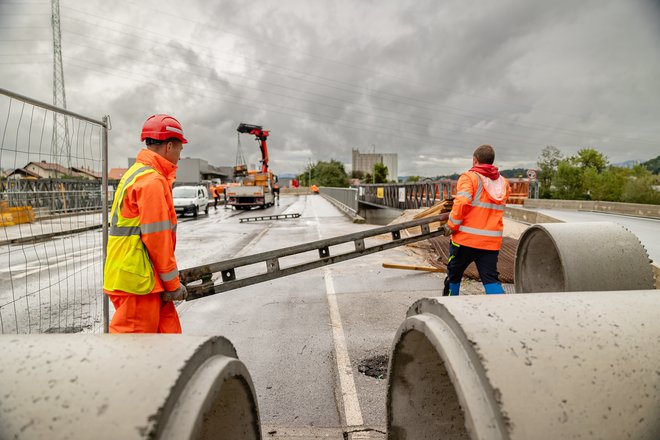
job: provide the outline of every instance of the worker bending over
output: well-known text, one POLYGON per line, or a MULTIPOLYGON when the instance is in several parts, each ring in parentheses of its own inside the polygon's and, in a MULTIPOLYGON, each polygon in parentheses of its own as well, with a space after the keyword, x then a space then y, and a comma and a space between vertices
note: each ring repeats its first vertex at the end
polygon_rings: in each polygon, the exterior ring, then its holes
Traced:
POLYGON ((469 264, 475 262, 487 295, 505 293, 498 277, 497 264, 499 251, 502 243, 503 227, 503 214, 510 191, 509 183, 499 173, 497 168, 492 165, 495 158, 494 149, 489 145, 481 145, 473 152, 473 167, 467 172, 462 174, 458 180, 457 191, 448 221, 444 226, 445 234, 451 236, 450 248, 443 294, 445 296, 458 295, 463 274, 469 264))
POLYGON ((135 162, 123 176, 116 190, 111 212, 104 275, 104 292, 108 295, 116 310, 110 325, 110 333, 181 333, 181 326, 173 300, 185 300, 188 291, 180 282, 175 253, 177 216, 173 205, 172 188, 181 151, 186 140, 179 122, 171 116, 160 114, 147 119, 142 129, 141 140, 146 142, 147 148, 140 151, 135 162))

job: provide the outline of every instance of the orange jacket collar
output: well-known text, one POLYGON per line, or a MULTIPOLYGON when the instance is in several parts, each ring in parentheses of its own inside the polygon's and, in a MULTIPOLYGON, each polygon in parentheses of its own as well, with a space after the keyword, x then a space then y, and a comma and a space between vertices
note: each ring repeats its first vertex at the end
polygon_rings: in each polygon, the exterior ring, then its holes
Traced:
POLYGON ((177 166, 162 156, 154 152, 147 149, 142 149, 137 156, 136 161, 152 167, 160 174, 167 178, 170 183, 174 182, 176 178, 176 174, 177 166))

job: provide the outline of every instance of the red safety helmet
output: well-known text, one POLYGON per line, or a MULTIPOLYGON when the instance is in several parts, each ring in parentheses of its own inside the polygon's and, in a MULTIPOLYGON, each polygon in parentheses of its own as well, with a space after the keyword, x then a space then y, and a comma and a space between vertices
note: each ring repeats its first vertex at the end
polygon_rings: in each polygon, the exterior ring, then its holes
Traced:
POLYGON ((148 118, 144 124, 141 135, 141 142, 148 138, 163 141, 173 137, 180 140, 184 144, 188 142, 184 137, 181 125, 175 118, 165 114, 157 114, 148 118))

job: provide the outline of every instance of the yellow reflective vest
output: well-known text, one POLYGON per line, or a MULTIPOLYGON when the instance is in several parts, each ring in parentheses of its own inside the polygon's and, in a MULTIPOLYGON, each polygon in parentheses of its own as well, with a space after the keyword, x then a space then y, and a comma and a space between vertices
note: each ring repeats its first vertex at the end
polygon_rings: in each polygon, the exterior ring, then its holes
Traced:
POLYGON ((138 178, 157 171, 152 167, 136 162, 124 175, 117 188, 112 206, 109 230, 108 235, 107 252, 104 270, 104 291, 119 291, 141 295, 149 294, 154 288, 156 281, 154 271, 146 249, 141 239, 140 224, 140 217, 130 218, 124 218, 121 213, 121 208, 128 188, 132 186, 138 178))

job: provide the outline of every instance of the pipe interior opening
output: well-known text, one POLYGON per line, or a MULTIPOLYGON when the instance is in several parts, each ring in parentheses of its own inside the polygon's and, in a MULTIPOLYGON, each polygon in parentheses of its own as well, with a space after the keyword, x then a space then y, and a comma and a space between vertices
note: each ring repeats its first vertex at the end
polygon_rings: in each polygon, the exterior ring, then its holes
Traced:
POLYGON ((388 440, 437 440, 444 439, 461 440, 470 438, 466 429, 465 418, 454 387, 443 361, 433 346, 422 333, 412 330, 403 335, 396 347, 393 357, 390 381, 388 440))
POLYGON ((202 417, 198 440, 224 439, 261 440, 256 407, 250 388, 242 376, 233 376, 223 383, 214 402, 202 417))
POLYGON ((564 277, 563 263, 557 248, 547 231, 535 228, 521 238, 516 260, 515 277, 515 284, 516 292, 521 293, 560 292, 566 291, 566 285, 564 277))

